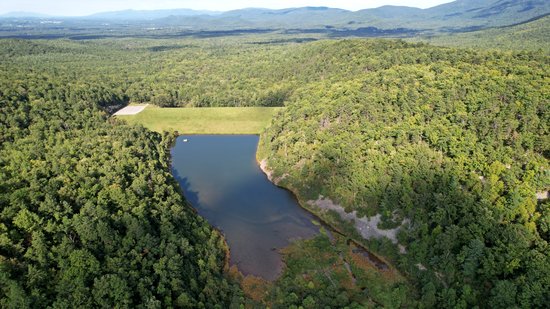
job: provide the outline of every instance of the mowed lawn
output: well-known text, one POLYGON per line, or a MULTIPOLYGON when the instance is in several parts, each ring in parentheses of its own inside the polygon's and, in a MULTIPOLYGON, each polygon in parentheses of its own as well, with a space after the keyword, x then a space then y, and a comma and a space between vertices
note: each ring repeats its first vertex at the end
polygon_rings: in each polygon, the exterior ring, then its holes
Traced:
POLYGON ((132 124, 141 124, 151 130, 159 132, 166 131, 176 131, 182 134, 259 134, 263 129, 269 125, 271 119, 274 115, 282 107, 238 107, 182 108, 161 108, 150 105, 138 114, 127 116, 116 116, 120 119, 123 119, 132 124))

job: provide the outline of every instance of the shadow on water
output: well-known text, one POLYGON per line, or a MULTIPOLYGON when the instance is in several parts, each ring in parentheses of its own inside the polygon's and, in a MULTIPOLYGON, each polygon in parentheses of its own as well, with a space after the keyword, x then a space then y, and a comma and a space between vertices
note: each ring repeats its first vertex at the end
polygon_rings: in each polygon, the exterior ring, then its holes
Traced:
POLYGON ((192 205, 199 205, 199 199, 198 192, 190 190, 190 185, 187 177, 181 177, 178 171, 178 170, 172 168, 171 171, 174 177, 177 181, 179 184, 181 191, 185 197, 188 202, 192 205))

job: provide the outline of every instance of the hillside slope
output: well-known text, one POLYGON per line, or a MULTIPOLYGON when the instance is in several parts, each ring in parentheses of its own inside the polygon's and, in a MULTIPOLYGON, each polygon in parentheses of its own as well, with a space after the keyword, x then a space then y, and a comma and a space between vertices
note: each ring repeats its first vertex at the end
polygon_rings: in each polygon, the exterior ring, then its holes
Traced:
POLYGON ((206 29, 212 27, 220 29, 249 28, 302 29, 332 27, 350 29, 355 29, 363 27, 377 27, 385 29, 406 28, 420 30, 459 31, 509 25, 522 22, 541 17, 550 13, 550 2, 542 0, 523 0, 519 1, 495 0, 474 1, 470 0, 459 0, 427 9, 423 9, 395 6, 384 6, 379 8, 362 10, 354 12, 345 10, 323 7, 307 7, 276 10, 266 9, 245 9, 226 12, 216 16, 201 16, 191 19, 183 16, 174 16, 158 21, 206 29))
POLYGON ((460 0, 449 3, 440 5, 426 10, 425 13, 427 18, 443 20, 447 23, 451 23, 464 26, 476 25, 485 27, 490 26, 498 26, 515 24, 521 22, 546 15, 550 12, 550 2, 543 0, 516 0, 512 1, 508 0, 460 0))
POLYGON ((463 47, 488 48, 506 50, 541 50, 550 54, 550 15, 530 22, 506 27, 500 27, 477 31, 444 35, 427 38, 414 38, 415 41, 425 41, 437 45, 463 47))
POLYGON ((100 92, 72 89, 58 76, 43 72, 32 72, 34 65, 19 66, 0 61, 0 308, 94 308, 133 307, 137 308, 184 307, 204 308, 229 307, 233 289, 223 275, 226 259, 224 238, 195 213, 180 194, 180 190, 169 169, 169 148, 172 142, 171 137, 113 121, 100 108, 126 101, 114 91, 105 88, 100 92))
POLYGON ((523 22, 550 14, 550 2, 542 0, 523 0, 519 1, 495 0, 476 1, 472 0, 459 0, 423 10, 413 8, 388 6, 375 9, 363 10, 353 13, 354 20, 360 23, 385 28, 393 28, 402 27, 415 29, 459 32, 477 29, 510 25, 523 22))
MULTIPOLYGON (((318 81, 296 91, 284 110, 261 137, 261 159, 266 159, 280 185, 293 189, 303 203, 324 198, 342 206, 349 212, 355 211, 359 217, 381 214, 383 228, 406 227, 398 237, 400 244, 406 247, 406 253, 400 254, 395 246, 388 242, 371 241, 371 246, 381 248, 414 278, 423 294, 422 302, 429 307, 544 307, 550 295, 550 209, 548 200, 537 201, 537 192, 546 192, 550 188, 549 137, 550 59, 545 56, 527 53, 516 54, 448 49, 392 42, 341 41, 313 44, 330 58, 341 59, 342 68, 362 68, 362 72, 346 79, 318 81)), ((330 221, 334 215, 312 206, 313 211, 330 221)))

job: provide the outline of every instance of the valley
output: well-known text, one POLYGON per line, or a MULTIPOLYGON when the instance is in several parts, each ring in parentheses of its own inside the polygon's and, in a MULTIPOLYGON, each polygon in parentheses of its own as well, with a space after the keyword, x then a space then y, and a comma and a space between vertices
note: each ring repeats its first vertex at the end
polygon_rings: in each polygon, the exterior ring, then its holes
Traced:
POLYGON ((549 9, 547 1, 460 0, 425 9, 391 6, 356 11, 319 7, 278 9, 117 11, 78 17, 35 16, 26 18, 16 14, 0 17, 0 307, 13 308, 464 308, 544 308, 550 299, 550 202, 546 197, 550 187, 550 104, 549 9))

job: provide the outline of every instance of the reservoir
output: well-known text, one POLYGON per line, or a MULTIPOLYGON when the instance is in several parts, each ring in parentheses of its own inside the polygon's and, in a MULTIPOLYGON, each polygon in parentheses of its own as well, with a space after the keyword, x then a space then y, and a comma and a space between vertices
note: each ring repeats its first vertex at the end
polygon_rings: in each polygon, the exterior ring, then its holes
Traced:
POLYGON ((255 135, 190 135, 178 137, 175 145, 171 152, 172 158, 172 172, 179 183, 187 199, 200 214, 224 234, 231 251, 230 263, 237 266, 243 274, 259 276, 267 280, 275 280, 280 273, 283 265, 278 250, 290 244, 291 240, 299 238, 311 238, 319 232, 319 228, 312 223, 313 216, 299 206, 295 198, 291 193, 272 184, 258 166, 255 158, 259 137, 255 135))

